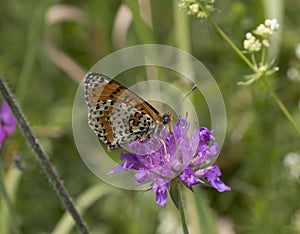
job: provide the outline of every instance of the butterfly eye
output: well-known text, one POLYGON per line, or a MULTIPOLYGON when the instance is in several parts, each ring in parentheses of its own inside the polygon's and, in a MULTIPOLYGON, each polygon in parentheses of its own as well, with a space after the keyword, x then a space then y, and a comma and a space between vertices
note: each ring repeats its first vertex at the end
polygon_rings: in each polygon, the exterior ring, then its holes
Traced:
POLYGON ((172 119, 171 118, 171 114, 169 113, 164 113, 162 117, 162 122, 165 126, 166 125, 170 123, 172 119))

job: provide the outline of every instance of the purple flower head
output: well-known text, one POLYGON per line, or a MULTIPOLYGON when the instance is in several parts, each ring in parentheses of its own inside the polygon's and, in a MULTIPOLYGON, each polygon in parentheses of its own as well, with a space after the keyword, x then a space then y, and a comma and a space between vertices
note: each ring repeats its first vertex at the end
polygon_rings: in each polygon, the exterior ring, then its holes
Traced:
POLYGON ((172 180, 177 178, 189 188, 205 181, 220 192, 229 190, 231 189, 220 180, 221 172, 218 166, 212 166, 208 162, 212 157, 216 156, 219 151, 219 146, 212 135, 213 132, 204 127, 194 130, 190 137, 187 136, 190 125, 185 118, 179 118, 173 128, 172 133, 165 129, 161 132, 161 136, 151 136, 151 139, 146 141, 135 141, 127 146, 133 153, 121 153, 122 164, 112 170, 109 174, 115 173, 124 170, 136 170, 135 179, 138 183, 142 183, 151 182, 152 186, 152 190, 156 195, 156 203, 163 207, 167 202, 167 191, 172 180))
POLYGON ((16 121, 9 108, 7 104, 5 103, 3 103, 0 112, 0 149, 2 146, 2 144, 5 139, 15 130, 16 125, 16 121))

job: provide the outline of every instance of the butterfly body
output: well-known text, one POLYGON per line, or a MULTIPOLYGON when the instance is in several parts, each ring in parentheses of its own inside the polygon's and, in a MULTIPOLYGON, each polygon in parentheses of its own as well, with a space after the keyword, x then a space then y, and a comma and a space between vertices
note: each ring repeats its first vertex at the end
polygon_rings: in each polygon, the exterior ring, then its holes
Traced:
POLYGON ((125 145, 138 139, 147 139, 150 135, 157 134, 164 128, 164 125, 169 124, 171 120, 171 116, 167 113, 162 115, 153 107, 147 102, 118 82, 104 75, 97 73, 91 72, 86 75, 84 83, 85 87, 85 98, 89 109, 88 120, 88 124, 99 138, 101 140, 107 145, 109 150, 116 149, 125 145))

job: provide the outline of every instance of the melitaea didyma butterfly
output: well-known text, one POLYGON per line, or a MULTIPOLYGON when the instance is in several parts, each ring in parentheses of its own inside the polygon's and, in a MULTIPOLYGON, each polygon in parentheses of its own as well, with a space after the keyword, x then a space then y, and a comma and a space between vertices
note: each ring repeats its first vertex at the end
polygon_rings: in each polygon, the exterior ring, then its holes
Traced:
POLYGON ((102 74, 91 72, 86 75, 84 83, 85 87, 85 99, 89 109, 88 120, 89 125, 99 138, 107 145, 109 150, 116 149, 123 146, 138 139, 147 139, 150 135, 157 134, 168 124, 171 122, 171 116, 169 113, 161 114, 152 106, 150 104, 118 82, 102 74))

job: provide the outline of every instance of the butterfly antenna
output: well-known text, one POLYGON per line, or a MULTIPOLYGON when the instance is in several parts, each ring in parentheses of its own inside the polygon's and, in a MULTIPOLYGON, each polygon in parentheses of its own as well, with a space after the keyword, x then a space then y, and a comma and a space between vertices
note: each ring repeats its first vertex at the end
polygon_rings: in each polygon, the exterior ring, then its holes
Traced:
POLYGON ((174 109, 188 97, 197 87, 197 86, 198 85, 194 84, 190 91, 180 100, 175 104, 174 109))

